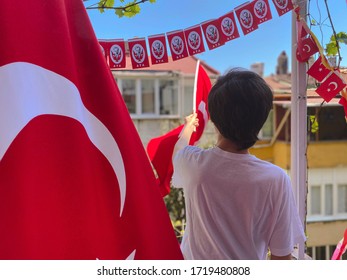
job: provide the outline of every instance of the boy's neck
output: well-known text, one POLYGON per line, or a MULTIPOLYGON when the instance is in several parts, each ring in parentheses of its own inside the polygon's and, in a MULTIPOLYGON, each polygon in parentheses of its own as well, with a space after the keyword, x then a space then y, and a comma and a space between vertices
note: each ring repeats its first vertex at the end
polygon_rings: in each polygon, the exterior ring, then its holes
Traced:
POLYGON ((233 153, 242 154, 247 154, 249 153, 249 149, 239 150, 237 147, 233 142, 228 139, 224 138, 219 132, 217 141, 216 146, 225 151, 233 153))

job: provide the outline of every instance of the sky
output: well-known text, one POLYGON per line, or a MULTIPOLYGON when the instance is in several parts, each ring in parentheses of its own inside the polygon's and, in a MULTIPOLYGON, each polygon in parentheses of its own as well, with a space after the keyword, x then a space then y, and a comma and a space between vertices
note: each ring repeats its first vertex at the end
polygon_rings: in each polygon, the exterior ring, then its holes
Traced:
MULTIPOLYGON (((98 39, 122 39, 126 40, 136 37, 147 37, 180 29, 185 29, 208 20, 217 18, 231 11, 236 7, 248 1, 246 0, 158 0, 153 4, 148 2, 141 4, 141 13, 131 18, 118 18, 111 9, 102 14, 96 10, 87 10, 94 30, 98 39)), ((283 50, 287 53, 289 60, 289 71, 291 71, 292 33, 292 12, 279 16, 272 1, 269 0, 270 7, 272 15, 272 19, 260 25, 258 29, 244 36, 236 19, 240 34, 240 37, 218 48, 209 51, 205 41, 205 52, 196 56, 217 70, 222 74, 232 67, 241 67, 249 69, 251 64, 259 62, 264 63, 264 75, 267 76, 275 72, 278 57, 283 50)), ((323 46, 327 43, 333 32, 327 14, 325 0, 305 0, 310 3, 308 10, 310 15, 308 25, 313 20, 319 24, 312 26, 312 30, 323 46)), ((333 25, 336 32, 347 32, 347 5, 346 0, 326 0, 328 5, 333 25)), ((341 52, 342 60, 340 66, 347 66, 347 44, 341 44, 341 52)), ((85 3, 86 6, 93 4, 98 0, 90 0, 85 3)))

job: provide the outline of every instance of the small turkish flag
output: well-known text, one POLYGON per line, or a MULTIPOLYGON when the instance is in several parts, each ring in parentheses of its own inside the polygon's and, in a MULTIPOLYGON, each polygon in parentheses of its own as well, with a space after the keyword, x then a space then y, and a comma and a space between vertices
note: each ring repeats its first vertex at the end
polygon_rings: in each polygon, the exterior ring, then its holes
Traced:
POLYGON ((293 10, 294 7, 291 0, 272 0, 275 6, 279 16, 281 16, 287 13, 292 10, 293 10))
POLYGON ((184 30, 175 30, 177 31, 173 31, 166 33, 167 39, 169 43, 169 47, 171 52, 172 59, 175 61, 176 60, 182 59, 186 57, 188 57, 188 52, 186 44, 185 35, 183 31, 184 30))
POLYGON ((300 38, 298 42, 297 48, 296 55, 297 60, 301 62, 305 62, 313 55, 319 51, 319 50, 315 42, 311 36, 304 38, 300 38))
POLYGON ((222 34, 224 35, 225 39, 225 41, 230 41, 240 37, 240 35, 236 24, 234 11, 232 11, 220 17, 220 22, 222 34))
POLYGON ((342 79, 335 73, 333 72, 316 90, 317 93, 327 102, 328 102, 333 98, 341 91, 346 87, 346 85, 342 79))
MULTIPOLYGON (((163 196, 169 194, 170 190, 170 185, 173 172, 172 158, 174 147, 178 139, 180 132, 182 131, 183 125, 182 125, 161 136, 151 139, 147 146, 147 152, 152 164, 156 171, 158 176, 158 182, 159 188, 163 196)), ((194 145, 201 137, 209 119, 209 115, 207 109, 207 103, 208 97, 211 87, 211 82, 207 74, 198 60, 195 80, 196 86, 194 95, 195 99, 194 103, 195 107, 194 110, 198 113, 199 125, 193 134, 190 139, 190 144, 194 145)))
POLYGON ((306 73, 315 79, 319 82, 323 81, 331 71, 330 69, 326 68, 322 62, 322 58, 320 56, 312 65, 306 73))
POLYGON ((202 34, 200 25, 196 25, 196 26, 191 27, 184 30, 186 40, 189 54, 191 56, 204 52, 205 50, 203 42, 202 34))
POLYGON ((260 24, 272 19, 272 17, 271 10, 269 5, 268 0, 256 0, 252 2, 251 1, 253 8, 254 14, 257 20, 257 23, 260 24))
POLYGON ((134 69, 140 68, 149 67, 149 62, 146 44, 145 38, 136 38, 128 40, 130 56, 131 57, 132 67, 134 69))
POLYGON ((225 41, 225 36, 223 36, 221 29, 221 20, 219 19, 213 19, 215 20, 210 20, 203 23, 201 25, 209 50, 211 50, 221 46, 224 45, 225 41))
POLYGON ((153 35, 148 37, 149 47, 150 45, 151 60, 152 64, 156 64, 167 63, 168 61, 168 57, 165 39, 165 34, 159 34, 157 35, 153 35))
POLYGON ((0 159, 0 260, 49 260, 182 259, 182 255, 160 192, 157 188, 154 173, 135 127, 110 70, 105 61, 82 0, 52 0, 44 2, 40 0, 23 1, 15 6, 12 0, 2 0, 0 12, 0 159))
POLYGON ((235 8, 235 12, 240 24, 242 30, 244 34, 245 35, 246 35, 258 29, 258 21, 254 14, 252 2, 248 2, 235 8))
POLYGON ((116 39, 118 40, 113 40, 108 42, 107 45, 107 49, 109 53, 108 58, 109 56, 109 65, 111 69, 115 69, 124 68, 126 67, 126 56, 125 43, 123 39, 116 39))

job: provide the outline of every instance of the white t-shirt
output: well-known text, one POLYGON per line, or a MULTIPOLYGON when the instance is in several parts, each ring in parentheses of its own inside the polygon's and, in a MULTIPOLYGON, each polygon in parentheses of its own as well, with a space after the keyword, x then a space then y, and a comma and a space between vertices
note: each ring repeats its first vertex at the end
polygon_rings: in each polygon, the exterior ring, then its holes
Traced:
POLYGON ((293 250, 294 246, 305 239, 303 228, 299 218, 294 199, 289 176, 279 167, 248 154, 239 154, 227 152, 216 147, 207 150, 192 146, 187 146, 176 154, 174 162, 173 186, 184 189, 187 224, 181 245, 182 251, 185 259, 235 259, 247 260, 266 259, 268 247, 274 255, 283 256, 290 254, 293 250))

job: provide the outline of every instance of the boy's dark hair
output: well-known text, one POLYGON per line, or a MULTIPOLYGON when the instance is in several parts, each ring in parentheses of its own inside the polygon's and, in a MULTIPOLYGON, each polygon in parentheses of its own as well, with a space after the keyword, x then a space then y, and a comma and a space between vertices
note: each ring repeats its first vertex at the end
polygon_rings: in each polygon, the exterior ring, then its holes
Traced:
POLYGON ((213 86, 209 94, 208 101, 208 110, 212 121, 223 137, 228 139, 237 145, 238 150, 248 149, 254 145, 258 139, 258 134, 265 122, 272 107, 273 95, 271 88, 267 84, 259 75, 254 72, 239 68, 235 68, 219 78, 213 86))

